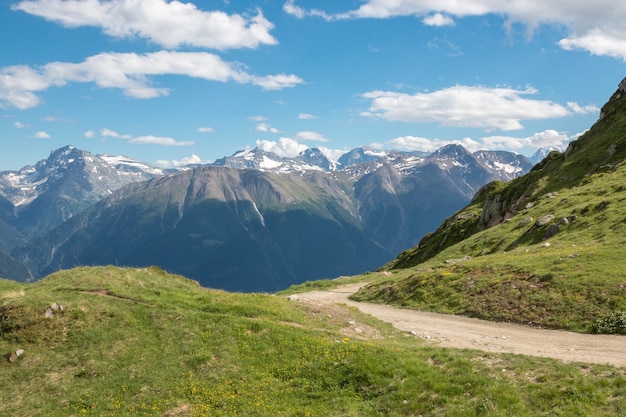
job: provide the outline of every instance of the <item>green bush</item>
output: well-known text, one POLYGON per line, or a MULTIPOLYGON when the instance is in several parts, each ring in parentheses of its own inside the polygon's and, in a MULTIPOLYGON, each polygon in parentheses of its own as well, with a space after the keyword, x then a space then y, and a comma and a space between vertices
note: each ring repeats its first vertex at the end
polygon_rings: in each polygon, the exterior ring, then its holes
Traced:
POLYGON ((610 334, 626 334, 626 312, 621 311, 619 312, 613 312, 595 320, 592 325, 591 330, 592 333, 610 334))

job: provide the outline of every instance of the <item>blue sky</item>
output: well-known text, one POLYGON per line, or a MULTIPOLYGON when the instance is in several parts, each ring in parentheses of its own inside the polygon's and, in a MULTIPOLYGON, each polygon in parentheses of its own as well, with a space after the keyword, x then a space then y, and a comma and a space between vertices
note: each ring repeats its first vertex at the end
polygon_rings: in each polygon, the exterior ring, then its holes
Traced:
POLYGON ((93 153, 120 154, 164 166, 208 162, 245 148, 259 147, 289 157, 309 147, 318 147, 332 157, 360 145, 386 149, 430 151, 449 143, 461 143, 470 150, 503 149, 529 155, 542 146, 564 147, 597 120, 599 110, 626 75, 626 3, 614 0, 365 0, 260 0, 255 2, 232 0, 6 0, 0 5, 0 170, 17 169, 47 157, 51 150, 70 144, 93 153))

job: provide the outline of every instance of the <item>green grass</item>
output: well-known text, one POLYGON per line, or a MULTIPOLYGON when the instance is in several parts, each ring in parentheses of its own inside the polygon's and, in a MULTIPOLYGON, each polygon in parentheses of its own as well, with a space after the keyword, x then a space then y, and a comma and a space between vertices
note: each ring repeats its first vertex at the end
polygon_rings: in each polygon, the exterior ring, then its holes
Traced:
POLYGON ((327 310, 289 301, 283 296, 264 294, 234 294, 199 287, 194 281, 168 274, 158 268, 130 269, 112 267, 82 268, 60 272, 30 285, 0 280, 0 353, 26 350, 16 362, 0 361, 0 416, 231 416, 242 415, 267 416, 491 416, 618 415, 626 413, 626 370, 603 366, 563 363, 545 359, 436 348, 351 309, 335 307, 327 310), (376 337, 364 338, 348 333, 351 320, 377 329, 376 337), (45 309, 55 302, 64 308, 45 319, 45 309))

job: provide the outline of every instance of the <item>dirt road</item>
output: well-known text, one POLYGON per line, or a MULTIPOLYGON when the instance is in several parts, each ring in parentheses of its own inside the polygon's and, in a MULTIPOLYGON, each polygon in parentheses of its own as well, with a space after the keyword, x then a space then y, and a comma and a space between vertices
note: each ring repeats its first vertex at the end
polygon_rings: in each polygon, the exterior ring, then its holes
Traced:
POLYGON ((560 331, 537 329, 520 325, 493 322, 457 316, 416 311, 383 305, 351 301, 347 298, 365 284, 353 284, 326 291, 314 291, 298 295, 298 300, 321 305, 338 303, 356 307, 360 310, 381 320, 392 323, 397 329, 409 332, 439 346, 474 349, 490 352, 502 353, 504 352, 558 359, 568 362, 580 362, 626 366, 626 337, 614 335, 591 335, 560 331))

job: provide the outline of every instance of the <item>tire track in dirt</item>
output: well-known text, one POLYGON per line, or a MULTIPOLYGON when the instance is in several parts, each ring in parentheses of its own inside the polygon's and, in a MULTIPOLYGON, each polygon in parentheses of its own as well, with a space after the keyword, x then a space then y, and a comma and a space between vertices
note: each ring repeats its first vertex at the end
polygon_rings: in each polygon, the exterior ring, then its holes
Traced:
POLYGON ((409 332, 435 345, 446 347, 473 349, 497 353, 510 353, 551 358, 569 362, 579 362, 611 365, 621 367, 626 366, 626 337, 618 335, 593 335, 553 330, 539 329, 516 324, 493 322, 459 316, 426 312, 370 303, 352 301, 348 297, 366 284, 362 283, 342 286, 331 290, 309 292, 297 295, 299 301, 321 305, 338 303, 355 307, 363 312, 394 325, 397 329, 409 332))

